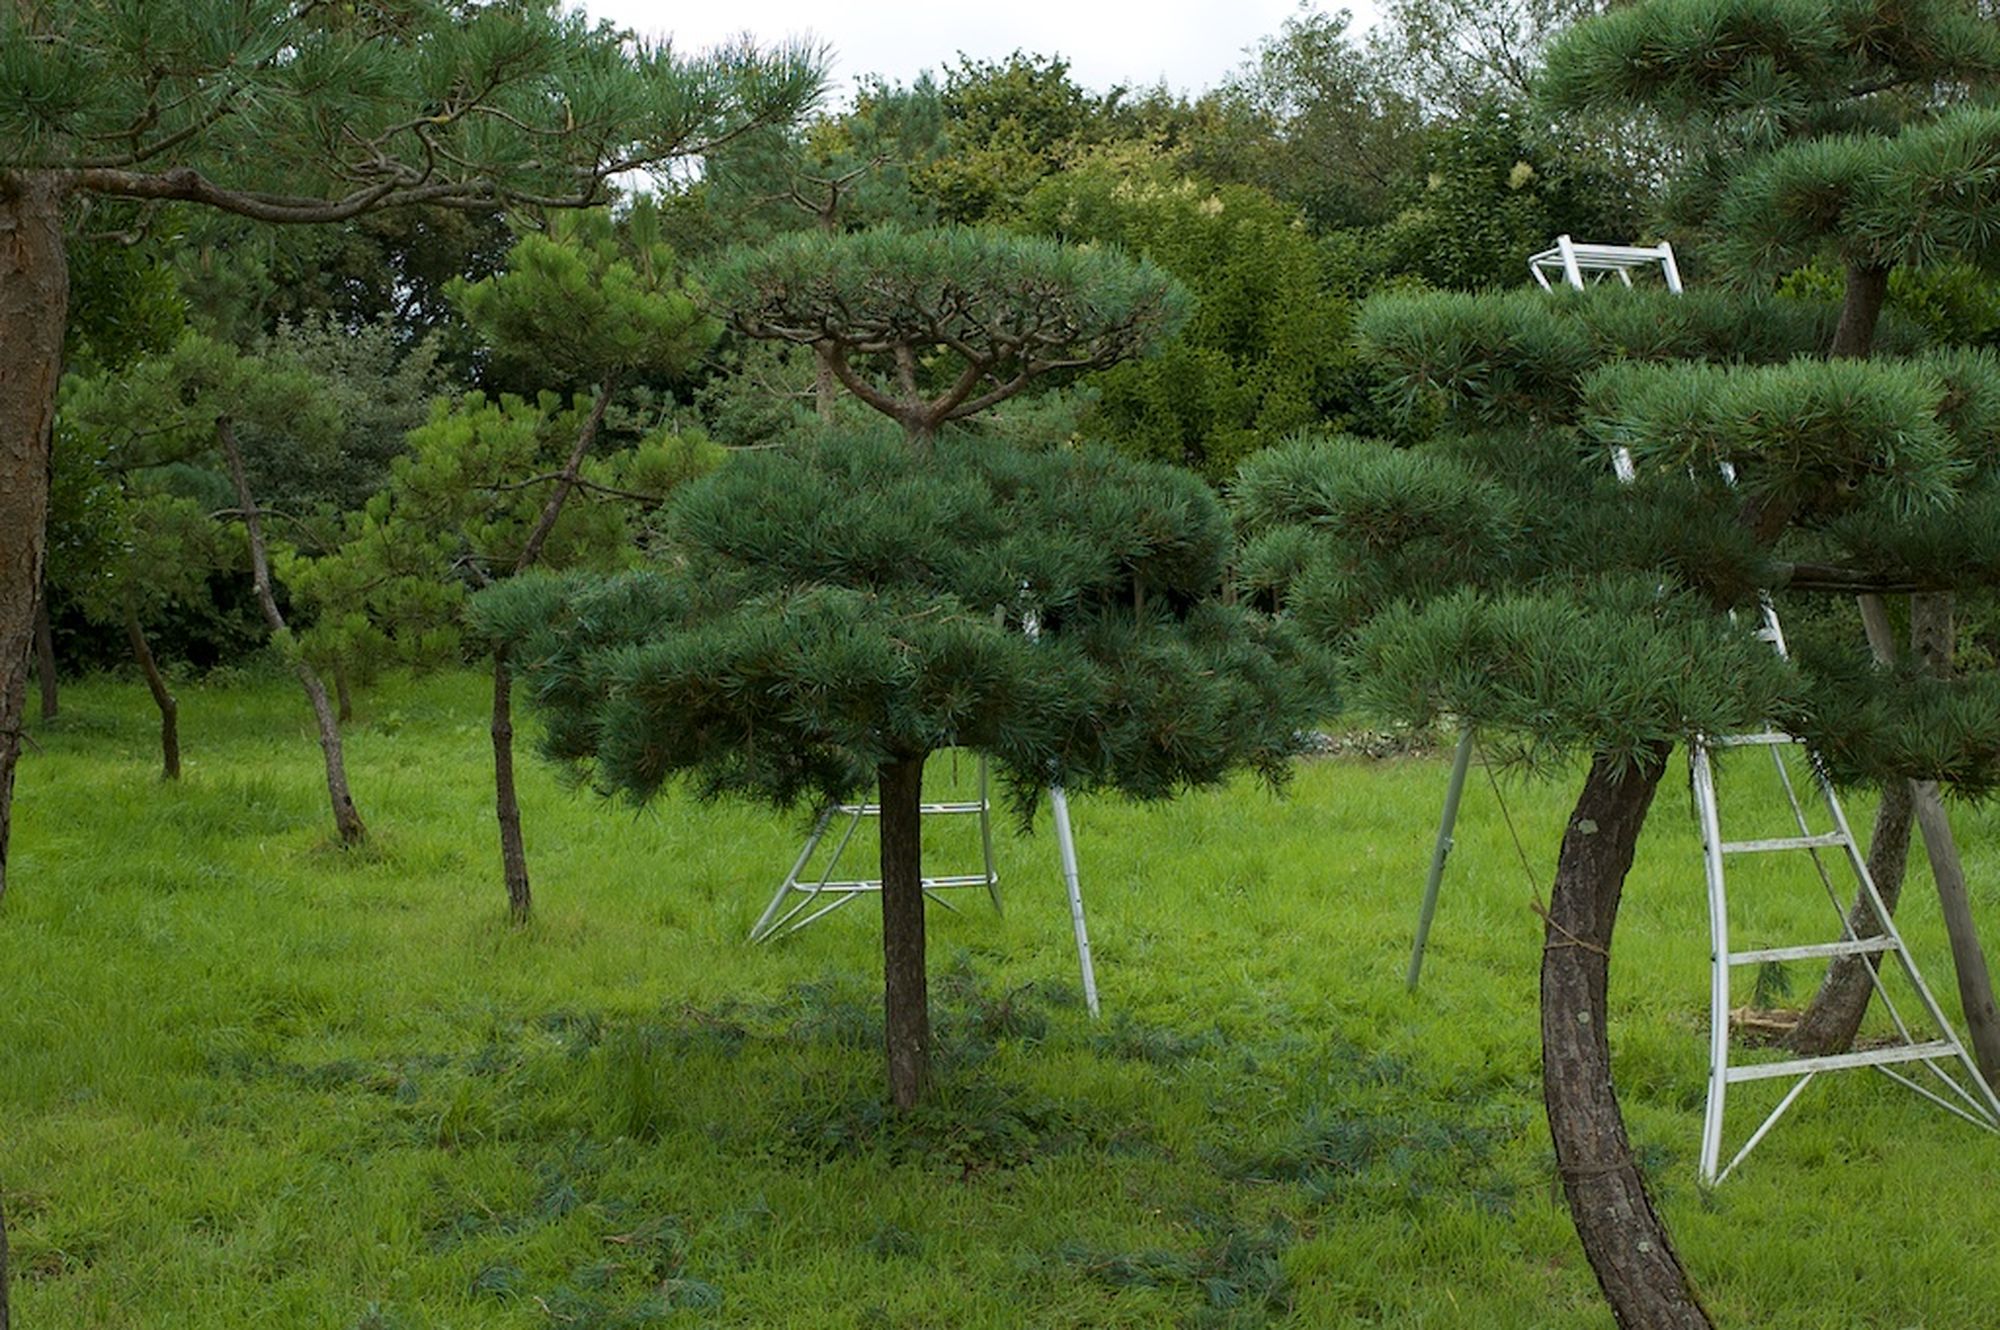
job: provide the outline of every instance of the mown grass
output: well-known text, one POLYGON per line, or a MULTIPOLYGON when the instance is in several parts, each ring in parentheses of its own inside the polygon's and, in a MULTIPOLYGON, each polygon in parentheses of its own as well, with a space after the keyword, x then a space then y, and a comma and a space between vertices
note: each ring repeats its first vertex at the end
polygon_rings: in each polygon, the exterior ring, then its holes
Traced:
MULTIPOLYGON (((12 1227, 20 1324, 31 1327, 1212 1326, 1609 1326, 1554 1190, 1537 1080, 1535 896, 1484 784, 1471 790, 1421 994, 1403 992, 1408 940, 1445 771, 1433 758, 1307 762, 1283 799, 1247 783, 1156 808, 1083 800, 1075 820, 1106 1014, 1093 1023, 1081 1006, 1051 835, 999 837, 1006 914, 971 900, 931 916, 941 1081, 935 1103, 902 1122, 881 1111, 876 930, 864 904, 769 948, 742 942, 800 841, 801 818, 673 800, 642 812, 609 808, 531 765, 523 786, 538 917, 523 931, 506 925, 492 836, 481 681, 454 677, 389 683, 363 697, 348 752, 372 846, 335 851, 300 699, 276 680, 184 689, 188 777, 176 788, 155 779, 150 710, 137 686, 108 679, 73 688, 21 771, 13 887, 0 912, 0 1167, 12 1227)), ((1614 976, 1614 1039, 1629 1121, 1689 1265, 1724 1324, 1765 1327, 1981 1327, 2000 1320, 2000 1145, 1873 1077, 1824 1083, 1728 1185, 1706 1195, 1692 1181, 1705 1071, 1706 925, 1695 840, 1678 774, 1664 788, 1628 894, 1614 976)), ((1544 885, 1568 782, 1507 792, 1544 885)), ((1958 810, 1980 909, 1992 918, 2000 826, 1990 810, 1958 810)), ((1914 874, 1905 926, 1952 1006, 1936 904, 1914 874)), ((1760 879, 1744 878, 1742 939, 1801 940, 1760 879)))

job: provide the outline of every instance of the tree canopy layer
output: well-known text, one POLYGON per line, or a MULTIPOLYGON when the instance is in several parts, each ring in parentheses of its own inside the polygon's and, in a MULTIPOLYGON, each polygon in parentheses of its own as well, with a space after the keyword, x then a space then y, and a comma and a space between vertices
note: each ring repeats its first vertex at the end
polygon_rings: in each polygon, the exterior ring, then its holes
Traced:
POLYGON ((678 777, 710 796, 734 792, 778 804, 842 799, 867 786, 890 760, 956 746, 988 753, 1027 808, 1052 778, 1080 791, 1105 786, 1141 797, 1164 797, 1249 761, 1279 780, 1300 719, 1301 682, 1288 672, 1304 660, 1271 623, 1214 602, 1230 537, 1218 503, 1193 476, 1093 449, 1025 452, 967 440, 942 440, 927 462, 898 440, 865 433, 831 438, 799 452, 740 455, 675 501, 666 530, 678 564, 602 581, 531 577, 480 596, 476 611, 487 632, 518 643, 514 655, 549 718, 551 755, 583 766, 601 787, 643 799, 678 777))
POLYGON ((946 228, 911 233, 887 227, 853 234, 797 234, 726 258, 709 276, 712 295, 746 336, 812 347, 853 395, 901 424, 913 439, 928 438, 946 423, 987 411, 1047 375, 1104 367, 1142 354, 1178 327, 1188 312, 1185 291, 1159 268, 1109 249, 1083 249, 991 230, 946 228))

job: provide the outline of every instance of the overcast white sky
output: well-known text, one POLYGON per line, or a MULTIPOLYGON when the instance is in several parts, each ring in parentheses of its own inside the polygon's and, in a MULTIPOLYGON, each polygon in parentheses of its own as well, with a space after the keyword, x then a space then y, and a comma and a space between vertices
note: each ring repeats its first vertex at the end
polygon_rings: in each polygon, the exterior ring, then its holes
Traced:
MULTIPOLYGON (((1243 61, 1245 50, 1280 27, 1299 6, 1296 0, 1157 0, 1144 4, 1111 4, 1082 0, 1019 0, 973 5, 941 0, 842 4, 839 0, 723 0, 700 4, 679 0, 587 0, 587 11, 650 35, 671 34, 678 48, 702 48, 749 31, 763 41, 807 35, 832 46, 832 91, 843 97, 858 76, 878 73, 905 84, 925 69, 941 72, 962 51, 976 59, 999 60, 1016 49, 1069 58, 1074 79, 1099 92, 1118 84, 1146 88, 1163 80, 1177 91, 1193 93, 1214 86, 1243 61)), ((1351 9, 1361 27, 1373 18, 1370 0, 1313 5, 1317 9, 1351 9)))

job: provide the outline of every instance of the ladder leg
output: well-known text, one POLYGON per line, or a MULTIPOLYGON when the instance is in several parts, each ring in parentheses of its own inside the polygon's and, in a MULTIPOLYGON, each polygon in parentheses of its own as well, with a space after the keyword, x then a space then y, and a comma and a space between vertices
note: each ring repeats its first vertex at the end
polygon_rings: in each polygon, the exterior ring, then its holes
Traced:
POLYGON ((1414 991, 1418 986, 1423 959, 1436 907, 1447 858, 1454 844, 1454 831, 1475 740, 1473 730, 1469 727, 1462 731, 1458 741, 1420 909, 1419 919, 1406 981, 1407 990, 1414 991))
POLYGON ((1058 783, 1049 785, 1049 793, 1080 966, 1081 975, 1088 1011, 1093 1020, 1099 1016, 1100 1008, 1080 886, 1072 830, 1064 788, 1058 783))
POLYGON ((773 922, 787 897, 795 889, 798 877, 823 836, 833 812, 829 807, 819 817, 802 850, 766 908, 750 932, 749 940, 754 943, 764 940, 776 928, 773 922))
MULTIPOLYGON (((1933 1026, 1955 1047, 1956 1059, 1966 1076, 1975 1105, 1994 1124, 2000 1127, 2000 1097, 1983 1077, 1964 1042, 1958 1036, 1912 958, 1889 911, 1878 890, 1855 843, 1844 812, 1828 777, 1815 766, 1815 776, 1837 826, 1848 836, 1848 852, 1865 895, 1885 935, 1893 940, 1893 953, 1933 1026)), ((1875 987, 1889 1005, 1878 974, 1875 987)), ((1965 1096, 1965 1091, 1954 1084, 1953 1088, 1965 1096)))
POLYGON ((1730 973, 1726 896, 1714 776, 1707 747, 1698 739, 1689 746, 1690 771, 1701 829, 1708 893, 1712 949, 1710 1071, 1699 1168, 1701 1181, 1710 1186, 1719 1181, 1729 1059, 1730 973))
POLYGON ((992 843, 988 760, 982 752, 978 764, 978 818, 987 888, 996 913, 1004 912, 1000 893, 992 843))

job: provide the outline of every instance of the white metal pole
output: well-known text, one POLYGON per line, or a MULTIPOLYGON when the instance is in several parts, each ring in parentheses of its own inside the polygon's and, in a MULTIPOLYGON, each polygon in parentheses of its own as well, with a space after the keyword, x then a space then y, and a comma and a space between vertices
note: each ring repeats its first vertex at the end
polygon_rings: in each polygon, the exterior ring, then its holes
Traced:
POLYGON ((1711 997, 1711 1067, 1699 1168, 1701 1182, 1713 1186, 1719 1178, 1729 1060, 1730 980, 1726 894, 1715 783, 1707 745, 1698 738, 1690 745, 1689 760, 1701 830, 1709 901, 1712 952, 1711 997))
POLYGON ((1052 783, 1048 789, 1057 836, 1062 870, 1065 882, 1087 1007, 1092 1019, 1099 1017, 1100 1008, 1080 886, 1073 836, 1065 792, 1060 783, 1052 783))

